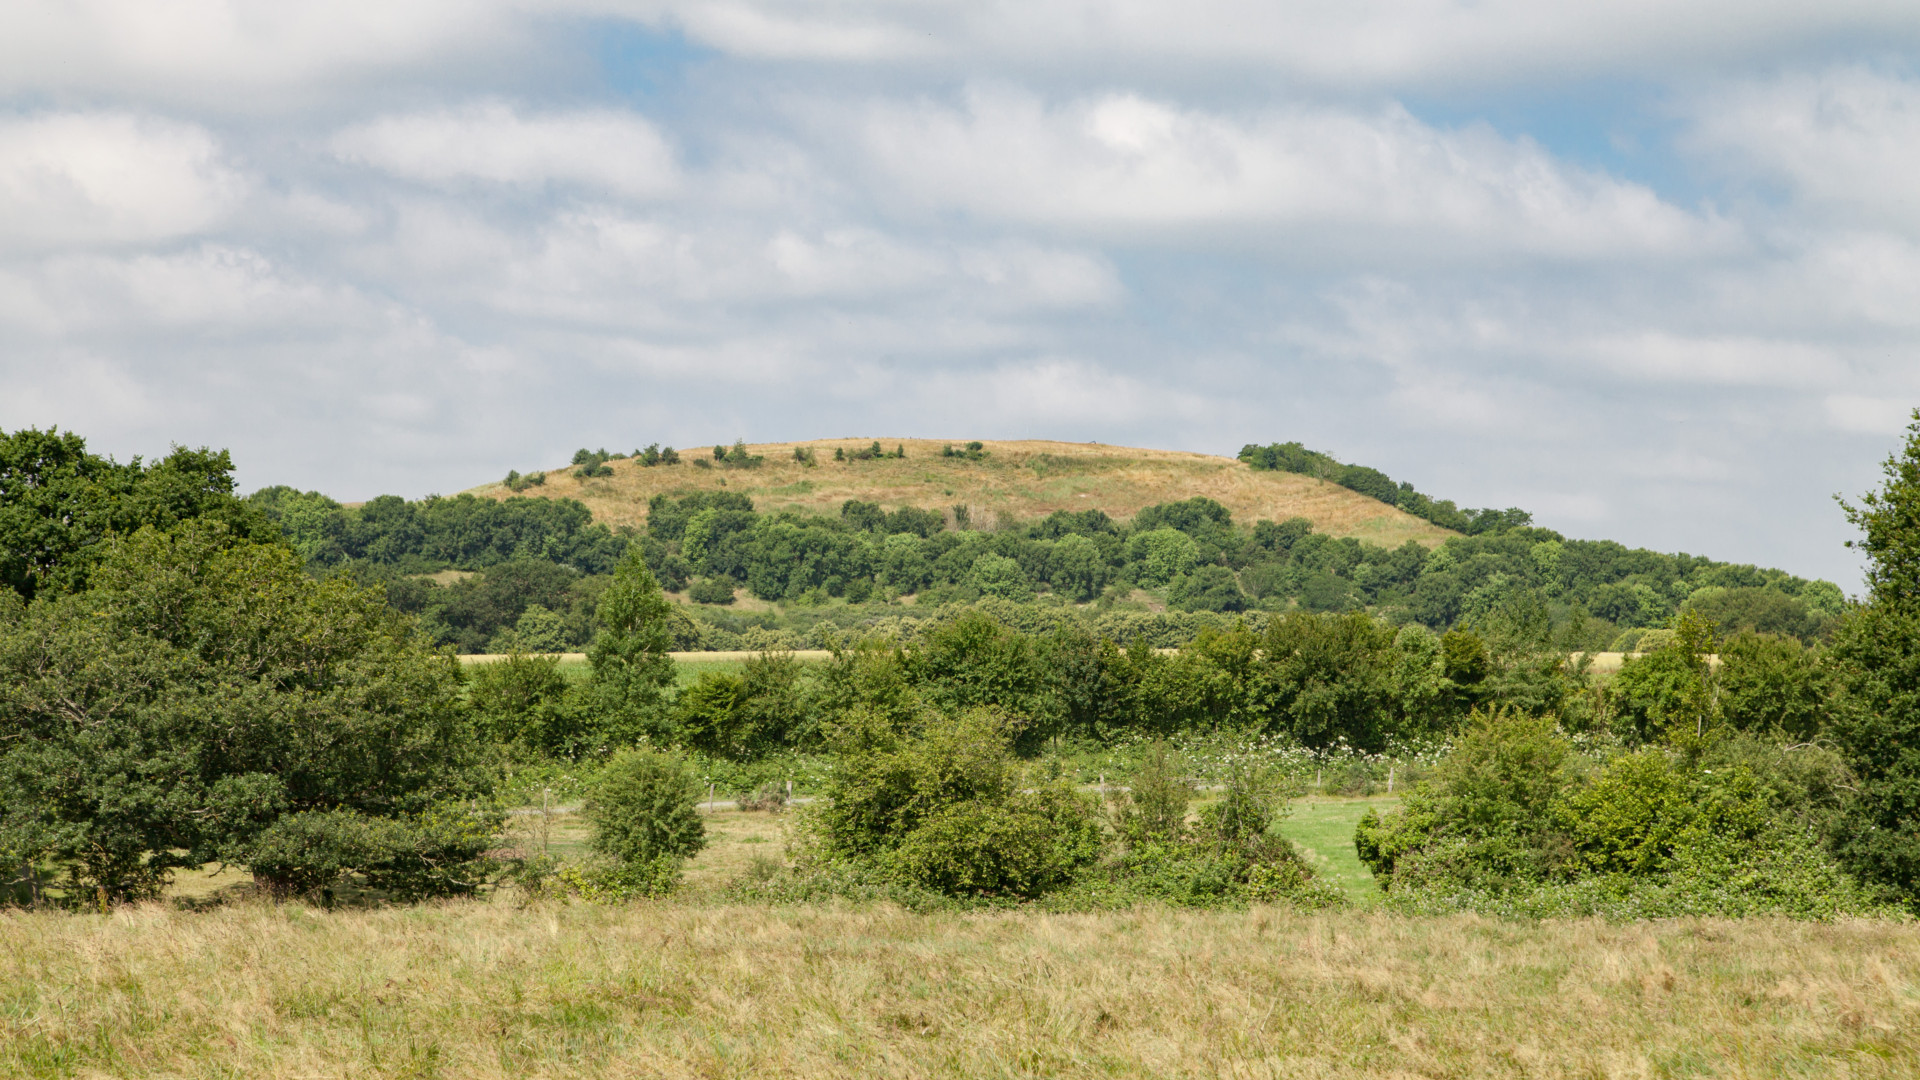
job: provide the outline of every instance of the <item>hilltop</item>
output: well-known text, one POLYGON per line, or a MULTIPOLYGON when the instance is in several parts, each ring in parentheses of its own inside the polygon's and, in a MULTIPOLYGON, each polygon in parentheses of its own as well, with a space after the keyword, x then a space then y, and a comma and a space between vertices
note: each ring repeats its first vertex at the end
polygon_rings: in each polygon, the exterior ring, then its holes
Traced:
POLYGON ((1431 548, 1458 534, 1326 480, 1289 472, 1259 471, 1233 458, 1188 452, 1040 440, 984 441, 982 458, 942 457, 943 447, 964 445, 940 440, 885 438, 878 440, 888 452, 903 446, 907 457, 833 461, 836 449, 850 454, 873 445, 871 437, 754 444, 745 449, 765 461, 756 468, 698 468, 695 458, 711 459, 711 448, 686 450, 680 465, 643 467, 635 457, 605 462, 612 475, 579 480, 570 465, 548 468, 544 484, 512 491, 501 481, 469 489, 474 496, 502 499, 515 495, 576 499, 590 509, 595 521, 612 527, 645 525, 648 501, 653 495, 725 490, 750 496, 761 511, 799 510, 834 515, 848 499, 952 513, 953 506, 965 506, 975 527, 1040 518, 1054 511, 1102 510, 1116 519, 1130 519, 1144 507, 1203 495, 1228 506, 1237 522, 1308 518, 1315 531, 1393 548, 1411 539, 1431 548), (795 461, 795 449, 812 449, 816 464, 795 461))

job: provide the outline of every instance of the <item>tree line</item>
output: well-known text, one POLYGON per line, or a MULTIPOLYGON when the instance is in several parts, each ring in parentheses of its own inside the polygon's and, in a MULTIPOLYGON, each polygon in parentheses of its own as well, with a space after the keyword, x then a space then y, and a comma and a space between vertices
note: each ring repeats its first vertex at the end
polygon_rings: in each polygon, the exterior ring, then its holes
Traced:
POLYGON ((1124 580, 1257 566, 1247 552, 1346 547, 1284 521, 1243 528, 1207 499, 1152 506, 1123 527, 1092 511, 981 534, 926 511, 851 503, 831 520, 758 512, 740 496, 669 497, 601 575, 475 543, 478 589, 510 607, 513 589, 591 619, 584 678, 537 654, 462 670, 384 585, 318 566, 260 501, 237 498, 224 454, 177 450, 159 465, 118 466, 59 433, 16 432, 0 448, 0 517, 16 587, 0 591, 0 858, 21 869, 17 887, 86 902, 152 896, 175 869, 219 860, 248 867, 269 892, 312 892, 350 878, 396 897, 461 894, 498 879, 506 777, 545 762, 604 777, 592 796, 610 864, 571 887, 615 893, 664 889, 695 842, 677 825, 659 836, 608 807, 652 807, 683 826, 690 763, 740 791, 809 762, 822 803, 793 873, 758 883, 762 895, 796 897, 904 888, 918 895, 1086 902, 1332 902, 1271 826, 1286 790, 1274 754, 1393 755, 1432 762, 1400 812, 1366 822, 1355 842, 1397 902, 1422 910, 1854 913, 1914 902, 1920 839, 1920 416, 1884 487, 1850 511, 1874 570, 1868 599, 1808 636, 1718 625, 1703 601, 1786 586, 1714 576, 1752 571, 1515 531, 1453 541, 1420 565, 1427 572, 1538 575, 1440 626, 1356 607, 1217 613, 1173 654, 1101 629, 1097 609, 1014 602, 998 594, 942 610, 894 636, 830 635, 831 661, 806 666, 776 652, 680 686, 670 656, 685 615, 665 596, 653 565, 679 558, 711 580, 777 557, 810 574, 801 546, 947 545, 930 563, 976 543, 967 573, 990 555, 1029 575, 1069 539, 1086 540, 1124 580), (1684 596, 1616 677, 1599 678, 1571 651, 1565 592, 1626 565, 1654 595, 1684 596), (1126 750, 1131 792, 1097 806, 1060 770, 1080 747, 1126 750), (1211 738, 1254 748, 1208 767, 1222 787, 1196 824, 1187 812, 1197 763, 1177 748, 1211 738))

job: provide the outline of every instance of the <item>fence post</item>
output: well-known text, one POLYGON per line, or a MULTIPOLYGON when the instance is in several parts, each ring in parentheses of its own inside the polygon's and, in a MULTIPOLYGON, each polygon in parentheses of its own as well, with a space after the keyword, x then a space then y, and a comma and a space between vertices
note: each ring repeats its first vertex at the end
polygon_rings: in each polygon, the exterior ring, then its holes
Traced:
POLYGON ((1395 767, 1390 765, 1388 784, 1388 794, 1391 795, 1394 787, 1395 767))

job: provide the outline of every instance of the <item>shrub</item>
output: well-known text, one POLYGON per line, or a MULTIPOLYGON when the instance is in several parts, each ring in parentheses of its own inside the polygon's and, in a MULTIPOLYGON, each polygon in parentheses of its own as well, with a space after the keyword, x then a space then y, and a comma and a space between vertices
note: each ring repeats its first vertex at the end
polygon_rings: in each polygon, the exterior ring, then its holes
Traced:
POLYGON ((1497 710, 1472 716, 1470 726, 1431 779, 1416 785, 1401 808, 1383 816, 1370 809, 1356 828, 1355 849, 1385 890, 1398 887, 1402 876, 1505 881, 1540 878, 1566 859, 1567 841, 1555 829, 1552 816, 1562 797, 1579 781, 1571 744, 1557 732, 1551 720, 1497 710))
POLYGON ((730 448, 715 447, 715 461, 724 467, 735 469, 748 469, 757 468, 764 464, 764 456, 750 454, 743 440, 737 440, 730 448))
POLYGON ((503 817, 497 810, 451 805, 411 818, 376 817, 349 810, 309 811, 283 816, 258 835, 246 854, 246 864, 263 891, 280 898, 328 889, 350 873, 358 873, 367 885, 404 900, 471 893, 489 880, 498 866, 487 854, 495 843, 503 817))
POLYGON ((1057 787, 1022 793, 1002 801, 963 800, 935 809, 889 852, 883 864, 901 880, 948 895, 1035 898, 1069 883, 1079 869, 1095 860, 1100 850, 1100 834, 1084 799, 1070 789, 1057 787))
POLYGON ((734 603, 736 586, 732 581, 724 578, 706 578, 694 583, 688 593, 689 599, 697 603, 727 605, 734 603))
POLYGON ((1194 789, 1192 782, 1183 776, 1179 761, 1165 741, 1157 739, 1147 745, 1127 790, 1113 793, 1111 801, 1116 830, 1122 838, 1130 843, 1179 840, 1185 836, 1188 807, 1194 789))
POLYGON ((762 784, 750 793, 740 796, 737 800, 737 805, 741 810, 761 812, 778 812, 786 806, 787 798, 784 785, 776 781, 769 781, 762 784))
POLYGON ((1339 906, 1347 901, 1337 888, 1317 881, 1312 870, 1291 843, 1271 830, 1284 811, 1285 788, 1274 770, 1243 759, 1229 764, 1220 799, 1205 807, 1195 828, 1183 825, 1188 789, 1175 774, 1177 767, 1163 745, 1154 744, 1143 757, 1130 798, 1121 803, 1116 824, 1125 849, 1082 883, 1067 899, 1080 905, 1109 907, 1148 902, 1200 907, 1282 901, 1308 907, 1339 906))
POLYGON ((1031 898, 1064 885, 1099 854, 1100 832, 1089 801, 1067 787, 1026 787, 1011 751, 1011 728, 1005 715, 981 709, 926 719, 919 734, 904 734, 878 714, 862 711, 849 716, 834 736, 837 759, 821 809, 809 816, 810 841, 827 860, 861 863, 902 884, 957 896, 1031 898))
POLYGON ((607 762, 582 809, 591 827, 590 848, 615 866, 614 874, 657 883, 665 866, 673 866, 699 852, 706 844, 705 825, 698 812, 699 782, 685 762, 673 754, 649 748, 621 750, 607 762))
POLYGON ((521 741, 554 756, 573 756, 566 749, 574 740, 561 734, 555 720, 571 684, 559 671, 560 657, 553 655, 529 655, 517 652, 495 662, 475 665, 465 671, 469 686, 468 699, 482 732, 498 742, 521 741))

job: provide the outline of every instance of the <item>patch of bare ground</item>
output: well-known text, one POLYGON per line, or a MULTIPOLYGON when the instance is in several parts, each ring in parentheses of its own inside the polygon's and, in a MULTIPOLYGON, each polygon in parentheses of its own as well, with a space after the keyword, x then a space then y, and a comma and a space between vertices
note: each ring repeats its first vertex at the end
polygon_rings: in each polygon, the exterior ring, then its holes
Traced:
MULTIPOLYGON (((708 451, 694 447, 679 466, 644 468, 634 459, 609 462, 613 476, 579 480, 566 468, 548 469, 546 483, 519 494, 579 499, 593 511, 596 520, 613 526, 645 524, 647 500, 655 494, 722 489, 748 494, 760 509, 836 514, 848 498, 876 502, 886 507, 912 506, 951 513, 954 505, 966 506, 975 523, 1032 519, 1059 510, 1099 509, 1125 520, 1146 506, 1201 495, 1228 505, 1238 522, 1306 517, 1321 532, 1393 547, 1411 539, 1433 547, 1455 534, 1335 484, 1295 474, 1257 471, 1234 459, 1196 453, 1035 440, 989 441, 985 461, 940 457, 947 440, 879 439, 885 450, 905 447, 907 458, 834 462, 835 448, 851 452, 871 445, 873 438, 754 444, 748 450, 766 460, 756 469, 695 468, 690 461, 708 451), (817 464, 811 467, 792 459, 795 448, 812 448, 817 464)), ((503 498, 512 495, 501 482, 471 489, 477 496, 503 498)))

